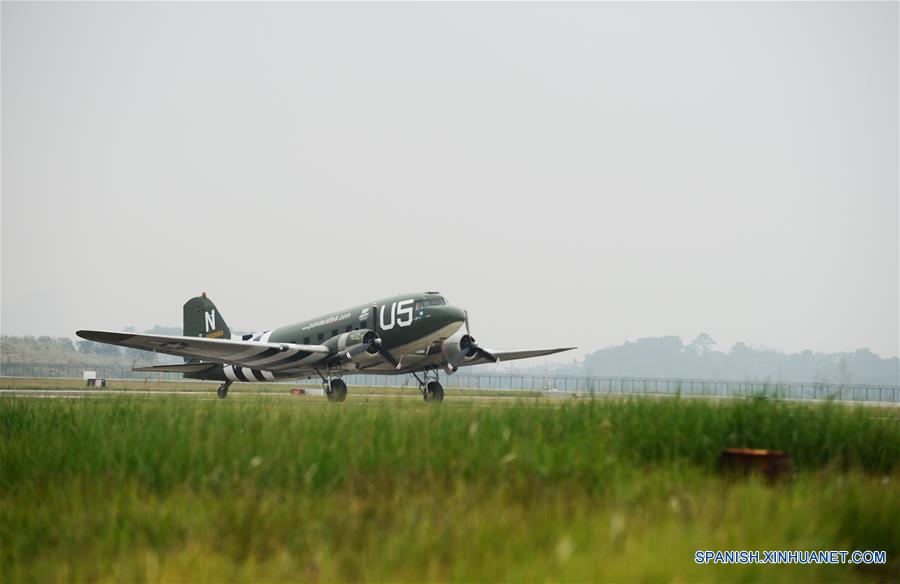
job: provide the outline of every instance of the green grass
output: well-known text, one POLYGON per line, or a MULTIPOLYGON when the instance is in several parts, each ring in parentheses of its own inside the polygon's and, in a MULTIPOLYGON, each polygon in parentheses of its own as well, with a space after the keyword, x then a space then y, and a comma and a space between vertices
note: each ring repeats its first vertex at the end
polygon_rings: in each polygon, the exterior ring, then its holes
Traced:
POLYGON ((893 409, 791 404, 760 400, 550 400, 448 401, 439 406, 400 398, 330 404, 323 400, 258 398, 218 401, 159 396, 74 400, 0 399, 0 581, 162 580, 166 581, 391 580, 525 581, 646 580, 895 580, 900 577, 900 415, 893 409), (696 549, 874 549, 887 551, 887 566, 696 566, 692 558, 696 549), (720 449, 733 446, 781 449, 793 454, 796 470, 793 478, 770 486, 758 480, 720 479, 716 466, 720 449))

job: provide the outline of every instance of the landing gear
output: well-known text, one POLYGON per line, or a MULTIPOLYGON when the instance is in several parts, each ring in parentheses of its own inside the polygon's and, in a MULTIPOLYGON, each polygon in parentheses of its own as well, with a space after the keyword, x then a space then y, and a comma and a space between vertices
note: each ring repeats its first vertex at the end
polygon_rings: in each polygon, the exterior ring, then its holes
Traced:
POLYGON ((425 401, 442 402, 444 398, 444 393, 442 385, 437 381, 431 381, 426 384, 424 395, 425 401))
POLYGON ((217 394, 218 398, 223 399, 227 397, 229 387, 234 382, 230 381, 225 381, 217 390, 217 394))
POLYGON ((330 370, 326 370, 327 377, 318 370, 315 371, 321 378, 324 392, 329 401, 336 402, 342 402, 346 400, 347 394, 347 385, 339 378, 332 378, 330 370))
POLYGON ((414 372, 413 375, 419 383, 419 388, 425 401, 442 402, 444 398, 444 393, 442 385, 440 384, 437 369, 430 369, 423 372, 424 380, 419 378, 414 372))
POLYGON ((348 390, 346 384, 340 379, 332 379, 326 386, 325 392, 329 401, 336 402, 342 402, 346 400, 348 390))

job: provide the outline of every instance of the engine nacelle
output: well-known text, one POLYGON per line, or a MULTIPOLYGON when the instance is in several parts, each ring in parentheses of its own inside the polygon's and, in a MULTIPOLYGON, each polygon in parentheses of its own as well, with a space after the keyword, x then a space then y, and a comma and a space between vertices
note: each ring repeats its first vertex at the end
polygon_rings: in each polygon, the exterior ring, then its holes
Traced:
POLYGON ((474 338, 464 332, 462 328, 453 335, 442 342, 441 347, 441 351, 444 357, 450 362, 468 360, 478 355, 474 348, 474 338), (464 356, 459 354, 464 352, 464 356))
POLYGON ((369 329, 362 329, 346 332, 338 335, 327 340, 323 344, 330 349, 331 354, 350 352, 354 354, 365 352, 373 355, 379 353, 373 342, 379 337, 374 331, 369 329))

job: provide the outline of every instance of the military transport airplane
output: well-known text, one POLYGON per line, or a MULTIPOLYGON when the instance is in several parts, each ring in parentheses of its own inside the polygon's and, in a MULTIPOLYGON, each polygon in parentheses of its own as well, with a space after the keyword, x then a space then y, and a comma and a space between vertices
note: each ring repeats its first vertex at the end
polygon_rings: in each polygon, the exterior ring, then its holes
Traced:
POLYGON ((216 394, 225 399, 232 382, 269 382, 281 380, 320 377, 329 401, 345 401, 348 389, 341 376, 352 373, 409 374, 415 376, 425 401, 442 401, 444 392, 439 380, 439 369, 453 373, 463 366, 542 356, 569 350, 575 347, 531 350, 497 351, 482 348, 470 334, 467 312, 449 304, 437 291, 397 296, 332 313, 318 318, 254 334, 234 336, 206 292, 185 302, 183 309, 183 336, 152 335, 101 331, 79 330, 75 334, 88 340, 184 357, 185 363, 134 368, 138 371, 182 373, 186 378, 223 381, 216 394))

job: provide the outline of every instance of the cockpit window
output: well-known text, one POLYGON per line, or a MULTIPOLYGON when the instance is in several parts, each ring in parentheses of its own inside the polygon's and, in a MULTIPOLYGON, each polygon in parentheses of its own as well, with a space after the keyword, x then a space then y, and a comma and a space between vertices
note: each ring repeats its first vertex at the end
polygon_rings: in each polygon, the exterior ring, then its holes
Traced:
POLYGON ((424 305, 427 306, 442 305, 446 305, 447 303, 443 297, 438 296, 436 297, 432 297, 424 299, 424 305))

